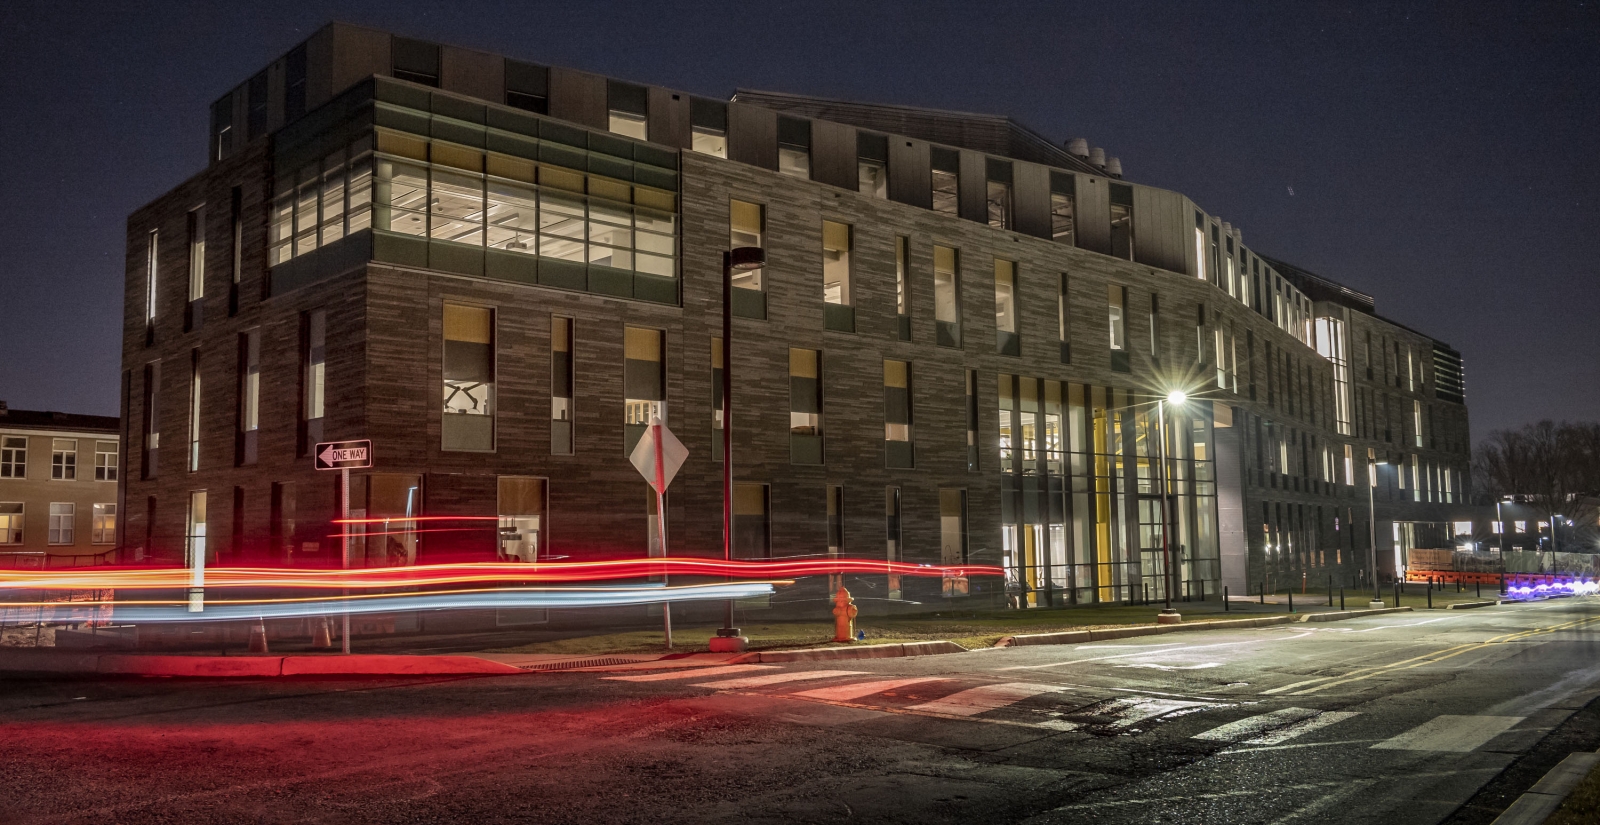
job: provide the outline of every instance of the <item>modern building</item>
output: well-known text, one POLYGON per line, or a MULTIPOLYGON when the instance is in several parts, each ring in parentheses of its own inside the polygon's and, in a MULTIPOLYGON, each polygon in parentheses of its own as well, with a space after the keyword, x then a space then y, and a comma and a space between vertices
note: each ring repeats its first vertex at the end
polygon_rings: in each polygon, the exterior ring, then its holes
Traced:
POLYGON ((0 400, 0 568, 39 568, 104 564, 116 555, 121 423, 114 417, 11 409, 0 400))
MULTIPOLYGON (((1006 118, 743 90, 724 100, 332 23, 214 103, 206 168, 128 218, 123 405, 129 448, 123 545, 134 558, 320 566, 339 564, 337 478, 312 469, 316 442, 371 438, 377 463, 352 479, 351 508, 364 519, 355 564, 641 556, 653 549, 655 497, 627 459, 650 417, 659 414, 691 451, 666 500, 672 554, 722 554, 721 356, 722 256, 730 247, 761 247, 766 264, 733 282, 734 551, 739 557, 824 556, 1005 565, 1028 604, 1094 603, 1162 595, 1161 430, 1171 486, 1168 538, 1183 596, 1360 576, 1370 543, 1369 491, 1374 483, 1380 568, 1391 575, 1399 549, 1445 542, 1468 491, 1468 428, 1460 356, 1446 344, 1377 315, 1372 298, 1247 247, 1240 232, 1179 193, 1123 179, 1118 161, 1078 140, 1064 146, 1006 118), (1178 387, 1190 396, 1159 424, 1157 401, 1178 387)), ((937 601, 970 592, 967 582, 880 579, 865 597, 937 601)))

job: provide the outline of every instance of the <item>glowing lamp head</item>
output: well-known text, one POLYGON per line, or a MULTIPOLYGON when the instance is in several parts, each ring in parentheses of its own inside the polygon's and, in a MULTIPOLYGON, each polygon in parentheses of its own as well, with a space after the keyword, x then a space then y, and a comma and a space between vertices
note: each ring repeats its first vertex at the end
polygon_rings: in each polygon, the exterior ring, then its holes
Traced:
POLYGON ((1167 394, 1165 401, 1169 404, 1176 405, 1181 405, 1185 403, 1187 399, 1187 394, 1181 390, 1173 390, 1167 394))

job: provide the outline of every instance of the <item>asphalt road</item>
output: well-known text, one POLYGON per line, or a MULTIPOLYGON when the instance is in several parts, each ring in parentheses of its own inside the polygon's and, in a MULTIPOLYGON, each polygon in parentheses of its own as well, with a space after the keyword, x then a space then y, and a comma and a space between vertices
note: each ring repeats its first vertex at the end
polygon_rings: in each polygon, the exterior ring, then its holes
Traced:
POLYGON ((548 673, 486 678, 370 681, 320 680, 259 682, 10 680, 0 686, 0 822, 438 822, 639 823, 796 822, 1432 823, 1443 821, 1600 692, 1600 599, 1568 599, 1528 605, 1387 615, 1345 622, 1201 632, 1084 645, 1027 647, 919 658, 627 673, 548 673))

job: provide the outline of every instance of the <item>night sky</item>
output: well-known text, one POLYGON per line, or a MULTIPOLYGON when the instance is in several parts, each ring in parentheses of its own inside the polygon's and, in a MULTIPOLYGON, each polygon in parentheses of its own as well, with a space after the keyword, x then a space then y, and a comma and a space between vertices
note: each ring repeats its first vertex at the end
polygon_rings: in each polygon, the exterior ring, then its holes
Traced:
POLYGON ((1600 9, 1593 3, 1314 4, 976 3, 735 3, 465 2, 81 3, 8 0, 0 15, 0 398, 19 408, 117 414, 125 216, 204 167, 208 104, 333 18, 439 41, 722 97, 741 87, 1010 115, 1056 141, 1082 136, 1123 160, 1127 179, 1184 192, 1209 212, 1241 227, 1246 245, 1376 296, 1379 313, 1450 343, 1464 353, 1474 437, 1541 418, 1600 420, 1600 272, 1600 9))

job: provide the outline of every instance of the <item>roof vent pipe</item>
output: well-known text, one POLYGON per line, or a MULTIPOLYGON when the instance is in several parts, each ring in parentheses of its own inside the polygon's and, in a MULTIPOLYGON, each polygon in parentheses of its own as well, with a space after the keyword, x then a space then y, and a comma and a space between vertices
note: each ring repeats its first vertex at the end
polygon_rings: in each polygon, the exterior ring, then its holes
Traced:
POLYGON ((1081 158, 1087 158, 1089 155, 1089 146, 1087 140, 1083 138, 1075 138, 1067 141, 1066 148, 1069 154, 1081 158))
POLYGON ((1099 147, 1094 147, 1089 150, 1087 161, 1092 165, 1103 169, 1106 165, 1106 160, 1104 150, 1099 147))
POLYGON ((1112 157, 1107 160, 1105 168, 1108 175, 1115 178, 1121 179, 1123 175, 1122 167, 1119 158, 1112 157))

